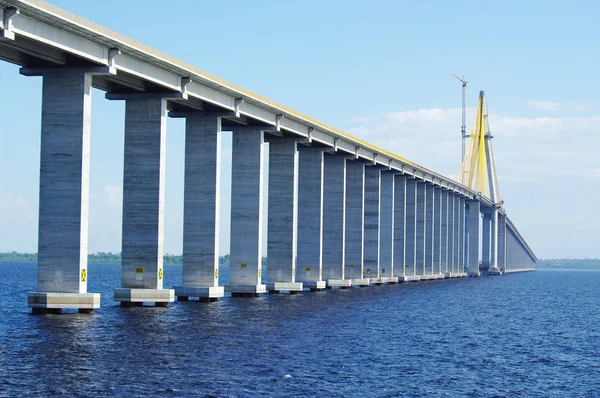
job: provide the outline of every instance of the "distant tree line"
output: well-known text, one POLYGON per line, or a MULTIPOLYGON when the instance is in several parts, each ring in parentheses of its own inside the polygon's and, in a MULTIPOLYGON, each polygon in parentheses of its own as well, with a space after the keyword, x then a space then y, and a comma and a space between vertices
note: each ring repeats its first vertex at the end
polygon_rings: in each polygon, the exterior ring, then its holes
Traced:
MULTIPOLYGON (((540 259, 536 264, 536 268, 600 268, 600 259, 540 259)), ((88 255, 88 262, 93 263, 121 263, 121 253, 105 252, 99 252, 88 255)), ((37 253, 21 253, 13 251, 9 252, 0 252, 0 261, 37 261, 37 253)), ((164 264, 182 264, 182 255, 178 255, 164 254, 164 264)), ((230 260, 229 254, 220 257, 220 265, 230 265, 230 260)), ((262 261, 263 266, 267 266, 267 258, 263 256, 262 261)))
POLYGON ((593 268, 600 268, 600 259, 540 259, 536 264, 537 268, 578 268, 582 269, 593 268))
MULTIPOLYGON (((540 259, 536 264, 536 268, 600 268, 600 259, 540 259)), ((93 253, 88 255, 88 262, 93 263, 121 263, 121 253, 104 252, 93 253)), ((21 253, 14 251, 9 252, 0 252, 0 261, 37 261, 37 253, 21 253)), ((182 255, 178 255, 164 254, 164 264, 182 264, 182 255)), ((220 265, 230 265, 230 260, 229 254, 220 257, 220 265)), ((262 261, 263 266, 267 266, 267 258, 263 256, 262 261)))
POLYGON ((37 253, 20 253, 13 251, 12 252, 8 252, 4 253, 0 252, 0 261, 37 261, 37 253))

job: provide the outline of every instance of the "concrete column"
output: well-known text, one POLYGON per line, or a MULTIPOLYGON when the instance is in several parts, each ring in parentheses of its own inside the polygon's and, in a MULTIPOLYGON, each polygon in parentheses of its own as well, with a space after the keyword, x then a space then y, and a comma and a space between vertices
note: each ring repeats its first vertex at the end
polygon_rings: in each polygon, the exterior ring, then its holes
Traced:
POLYGON ((364 238, 363 242, 364 248, 364 254, 363 261, 364 267, 363 278, 375 283, 383 283, 380 279, 380 248, 379 244, 380 226, 380 200, 381 178, 381 169, 377 166, 365 166, 364 210, 364 238))
POLYGON ((352 280, 352 285, 361 286, 368 286, 369 280, 363 278, 364 265, 363 261, 364 249, 364 200, 365 178, 365 165, 360 161, 347 161, 346 168, 346 200, 345 253, 345 269, 346 277, 352 280))
POLYGON ((459 232, 459 271, 460 276, 465 277, 468 275, 465 271, 466 263, 466 213, 466 201, 464 197, 460 196, 459 199, 460 223, 459 232))
POLYGON ((382 170, 381 175, 380 204, 380 239, 379 243, 380 249, 379 263, 380 271, 380 277, 382 282, 388 282, 395 283, 399 281, 394 275, 394 210, 395 172, 386 170, 382 170))
POLYGON ((460 277, 461 271, 460 272, 461 264, 461 253, 460 246, 461 242, 462 224, 462 214, 460 206, 460 196, 457 194, 454 195, 455 219, 455 224, 454 247, 454 263, 453 270, 457 277, 460 277))
POLYGON ((506 260, 508 269, 509 269, 513 268, 512 261, 512 253, 513 249, 514 249, 512 240, 512 236, 510 232, 508 232, 507 235, 507 258, 506 260))
POLYGON ((441 221, 441 268, 441 272, 445 277, 449 277, 449 266, 448 268, 450 258, 449 253, 449 233, 450 229, 449 216, 450 215, 448 203, 449 197, 449 190, 442 190, 441 195, 442 195, 441 212, 442 216, 441 221))
POLYGON ((325 153, 324 158, 323 219, 323 245, 322 258, 323 274, 327 282, 328 287, 339 287, 346 288, 351 286, 351 281, 345 279, 345 225, 346 203, 345 199, 346 187, 346 160, 344 156, 325 153))
MULTIPOLYGON (((406 225, 406 209, 407 187, 407 178, 403 175, 394 175, 394 196, 393 200, 394 204, 393 215, 393 276, 398 278, 403 281, 405 277, 405 270, 406 236, 407 230, 406 225)), ((413 193, 414 191, 414 184, 413 187, 413 193)))
POLYGON ((520 268, 519 259, 519 249, 518 244, 516 239, 515 238, 514 249, 514 268, 518 270, 520 268))
POLYGON ((425 262, 426 252, 425 248, 426 238, 425 240, 426 232, 426 183, 419 181, 416 183, 417 187, 416 220, 416 230, 415 237, 416 241, 415 246, 415 274, 421 277, 425 275, 425 262))
POLYGON ((458 276, 459 260, 460 260, 459 255, 460 228, 460 201, 457 194, 452 193, 453 215, 453 220, 452 249, 453 256, 452 261, 452 273, 455 277, 458 276))
POLYGON ((461 202, 464 203, 463 210, 463 220, 464 224, 462 229, 463 233, 461 234, 462 238, 462 244, 461 249, 462 247, 461 255, 462 261, 461 268, 461 272, 465 273, 468 277, 468 254, 469 244, 468 240, 469 236, 468 237, 469 219, 470 215, 469 214, 469 207, 467 204, 467 200, 461 197, 461 202))
POLYGON ((491 221, 491 217, 489 213, 484 213, 482 221, 482 261, 481 270, 485 272, 489 268, 490 264, 490 235, 491 221))
POLYGON ((509 254, 508 265, 509 269, 513 269, 515 268, 514 263, 514 244, 512 236, 512 233, 509 234, 510 249, 509 254))
POLYGON ((324 157, 324 152, 322 148, 316 147, 298 146, 299 157, 298 176, 298 222, 297 255, 297 271, 296 280, 312 290, 326 288, 326 283, 322 278, 323 217, 324 157))
POLYGON ((90 313, 100 306, 100 293, 87 293, 87 276, 90 136, 91 110, 91 76, 85 73, 64 71, 44 74, 43 83, 41 129, 38 257, 37 282, 37 292, 28 293, 28 304, 34 313, 60 312, 64 308, 75 308, 82 312, 90 313))
POLYGON ((515 267, 517 270, 521 269, 521 260, 519 250, 519 242, 515 236, 514 238, 514 242, 515 262, 515 267))
POLYGON ((435 213, 434 206, 434 185, 427 183, 425 186, 425 207, 425 253, 424 274, 429 279, 433 279, 434 255, 434 217, 435 213))
POLYGON ((501 275, 502 273, 501 269, 498 266, 498 255, 499 251, 498 242, 498 234, 499 220, 498 222, 499 213, 498 209, 494 207, 492 215, 492 243, 492 257, 490 266, 487 272, 490 275, 501 275))
POLYGON ((433 274, 438 278, 443 278, 443 274, 441 270, 441 265, 442 261, 441 256, 442 234, 442 188, 436 187, 434 191, 434 227, 433 231, 434 235, 433 250, 433 274))
POLYGON ((515 236, 513 234, 513 261, 516 269, 517 269, 521 268, 521 264, 519 264, 519 242, 515 236))
POLYGON ((511 242, 512 250, 511 248, 512 255, 511 262, 510 264, 511 268, 516 268, 516 253, 517 249, 516 240, 514 236, 515 235, 511 235, 511 242))
POLYGON ((125 149, 124 158, 122 242, 121 287, 114 290, 115 301, 121 302, 122 306, 140 305, 144 302, 152 302, 159 306, 165 306, 174 300, 174 289, 163 289, 164 219, 164 193, 166 142, 166 99, 158 95, 146 95, 126 99, 125 124, 125 149))
POLYGON ((417 231, 417 181, 413 179, 406 179, 406 211, 405 218, 406 222, 405 235, 405 266, 404 281, 420 280, 416 272, 416 249, 417 241, 416 237, 417 231))
POLYGON ((185 147, 184 213, 182 281, 184 285, 174 288, 178 300, 186 301, 191 297, 197 297, 203 301, 212 301, 224 296, 224 288, 219 285, 219 222, 220 176, 221 120, 220 116, 196 112, 186 114, 185 147))
POLYGON ((516 269, 518 269, 517 259, 518 257, 517 253, 518 249, 518 246, 516 238, 513 234, 512 236, 512 256, 513 254, 512 263, 512 267, 516 269))
POLYGON ((232 296, 247 296, 254 297, 261 293, 266 292, 266 287, 262 282, 262 233, 263 201, 263 166, 264 134, 262 129, 250 126, 246 127, 235 127, 232 137, 231 239, 230 256, 230 284, 225 286, 225 290, 232 293, 232 296))
POLYGON ((297 222, 297 197, 296 182, 298 157, 296 138, 276 138, 269 141, 269 187, 268 216, 267 289, 270 293, 283 291, 298 292, 303 290, 303 284, 295 281, 296 240, 297 222))
POLYGON ((496 247, 497 231, 496 227, 497 223, 496 215, 495 211, 497 210, 493 209, 490 218, 490 256, 490 266, 496 267, 496 247))
POLYGON ((502 270, 504 270, 506 266, 506 216, 502 214, 498 214, 498 219, 498 262, 497 266, 502 270))
POLYGON ((512 243, 512 239, 510 233, 511 232, 507 232, 506 243, 507 250, 505 272, 511 271, 510 270, 511 261, 512 243))
POLYGON ((508 272, 512 270, 512 254, 513 248, 512 235, 509 230, 508 232, 507 230, 506 238, 506 242, 507 252, 506 257, 505 272, 508 272))
POLYGON ((477 200, 467 200, 468 211, 468 215, 466 228, 467 234, 467 258, 465 263, 467 266, 467 272, 469 276, 480 276, 479 267, 479 242, 480 230, 479 232, 480 224, 480 202, 477 200))

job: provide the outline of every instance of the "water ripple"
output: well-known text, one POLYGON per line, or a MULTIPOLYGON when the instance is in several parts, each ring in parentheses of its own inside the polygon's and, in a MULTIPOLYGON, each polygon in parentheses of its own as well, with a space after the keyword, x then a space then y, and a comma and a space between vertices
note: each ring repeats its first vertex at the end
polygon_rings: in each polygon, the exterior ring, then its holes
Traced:
MULTIPOLYGON (((119 265, 89 265, 90 291, 102 293, 102 308, 92 316, 73 314, 65 315, 31 316, 25 304, 27 292, 35 288, 35 263, 0 263, 0 296, 3 304, 0 315, 0 397, 25 396, 81 397, 89 396, 170 397, 308 396, 439 397, 515 397, 600 396, 600 302, 597 298, 600 272, 541 272, 485 278, 452 280, 300 294, 292 296, 271 295, 258 299, 226 299, 212 303, 175 303, 169 308, 119 308, 112 300, 112 289, 119 284, 119 265)), ((167 266, 165 275, 170 287, 181 283, 181 266, 167 266)))

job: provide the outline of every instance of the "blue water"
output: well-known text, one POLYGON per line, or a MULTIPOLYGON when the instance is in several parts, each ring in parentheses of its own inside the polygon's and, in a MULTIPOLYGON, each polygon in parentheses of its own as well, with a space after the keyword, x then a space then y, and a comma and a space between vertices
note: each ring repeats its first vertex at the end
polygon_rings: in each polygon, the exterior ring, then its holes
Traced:
MULTIPOLYGON (((36 263, 0 263, 0 397, 44 396, 63 397, 105 396, 153 397, 208 396, 377 396, 455 397, 474 396, 517 397, 600 397, 600 272, 566 271, 542 271, 498 277, 473 278, 287 295, 269 295, 259 299, 227 298, 215 303, 181 302, 166 308, 119 308, 112 300, 112 289, 119 284, 119 265, 110 264, 89 264, 89 291, 102 293, 102 307, 93 316, 74 314, 32 316, 26 305, 27 292, 35 289, 36 263)), ((181 279, 181 267, 172 265, 165 268, 166 286, 178 285, 181 279)))

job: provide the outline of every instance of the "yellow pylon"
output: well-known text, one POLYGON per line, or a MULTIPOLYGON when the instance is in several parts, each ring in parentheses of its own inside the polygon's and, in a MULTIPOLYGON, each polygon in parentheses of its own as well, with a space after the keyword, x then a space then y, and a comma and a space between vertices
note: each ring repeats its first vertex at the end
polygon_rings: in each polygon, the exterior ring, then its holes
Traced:
POLYGON ((490 140, 492 136, 486 129, 486 107, 485 95, 482 90, 480 93, 476 116, 474 125, 470 132, 467 146, 461 167, 461 172, 459 178, 459 182, 466 186, 479 192, 490 199, 495 203, 499 203, 500 199, 491 144, 490 140))

